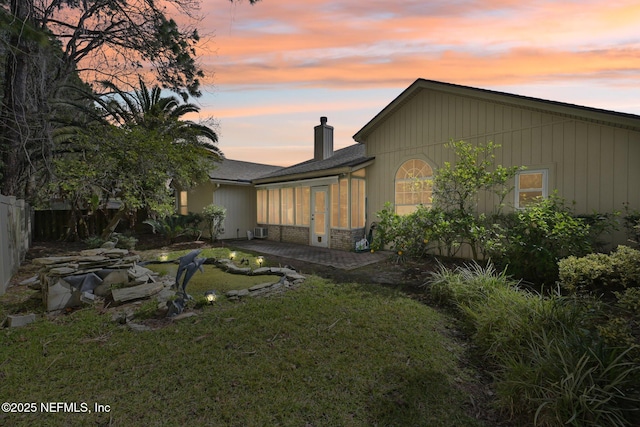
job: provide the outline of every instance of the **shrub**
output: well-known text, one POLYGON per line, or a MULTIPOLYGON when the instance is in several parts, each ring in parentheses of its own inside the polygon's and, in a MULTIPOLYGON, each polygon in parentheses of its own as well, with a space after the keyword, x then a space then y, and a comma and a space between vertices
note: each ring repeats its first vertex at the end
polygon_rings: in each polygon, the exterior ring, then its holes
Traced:
POLYGON ((104 239, 99 236, 93 235, 94 236, 90 236, 83 241, 87 246, 89 249, 98 248, 106 241, 104 239))
POLYGON ((561 335, 550 335, 543 332, 531 335, 527 350, 516 354, 505 354, 503 361, 504 369, 496 385, 500 406, 514 413, 533 415, 533 425, 613 426, 634 425, 638 422, 638 406, 640 399, 637 383, 640 379, 640 366, 627 361, 628 350, 608 347, 600 342, 590 340, 587 335, 568 329, 561 335))
POLYGON ((497 289, 510 288, 518 284, 510 279, 504 271, 498 273, 491 263, 484 267, 474 262, 456 268, 452 270, 440 264, 439 269, 433 272, 425 285, 433 297, 442 304, 460 307, 468 307, 475 303, 484 304, 497 289))
POLYGON ((203 209, 203 216, 204 220, 207 224, 210 235, 211 241, 216 241, 218 237, 223 231, 223 223, 226 216, 226 208, 212 204, 210 204, 203 209))
POLYGON ((571 256, 561 260, 558 263, 560 283, 563 289, 571 293, 585 293, 604 294, 610 297, 614 291, 619 291, 629 287, 640 287, 640 251, 624 246, 620 246, 610 254, 591 254, 581 257, 571 256))
POLYGON ((543 199, 519 211, 510 214, 493 217, 494 227, 488 228, 483 242, 486 252, 500 268, 506 268, 510 274, 536 284, 553 285, 558 278, 558 261, 570 255, 579 256, 585 255, 592 250, 589 227, 584 220, 573 216, 571 210, 565 206, 564 200, 553 195, 547 199, 543 199))
POLYGON ((501 165, 496 165, 494 152, 501 146, 490 141, 485 145, 473 145, 464 141, 451 141, 445 146, 454 150, 456 159, 455 164, 444 162, 443 166, 436 171, 433 181, 433 206, 450 215, 450 226, 455 233, 457 238, 452 242, 458 245, 465 243, 470 246, 474 259, 478 259, 478 245, 483 232, 483 226, 484 218, 477 215, 477 199, 480 191, 488 191, 498 196, 497 213, 501 210, 504 199, 511 189, 506 185, 522 167, 505 167, 501 165))
POLYGON ((636 210, 630 210, 627 204, 625 207, 624 226, 628 237, 629 243, 635 246, 640 246, 640 212, 636 210))
POLYGON ((115 247, 123 249, 132 250, 133 250, 138 241, 138 239, 131 235, 119 234, 118 236, 118 240, 115 247))
MULTIPOLYGON (((432 275, 428 285, 432 295, 441 301, 457 308, 476 346, 482 353, 484 360, 495 367, 495 382, 499 408, 523 419, 523 424, 546 425, 603 426, 636 425, 640 414, 636 409, 640 401, 640 365, 633 362, 633 351, 638 348, 632 345, 626 349, 611 345, 596 332, 603 305, 590 297, 570 298, 555 294, 547 297, 522 290, 503 272, 499 273, 490 265, 484 268, 473 264, 451 270, 442 267, 432 275)), ((640 304, 640 294, 632 293, 621 296, 622 305, 634 309, 640 304)))
POLYGON ((154 234, 158 233, 168 238, 170 243, 172 243, 179 237, 184 235, 195 236, 201 234, 198 226, 202 219, 199 215, 191 213, 187 215, 171 215, 158 219, 149 219, 142 222, 149 225, 150 225, 154 234))
MULTIPOLYGON (((138 241, 138 239, 133 236, 122 234, 117 233, 113 233, 112 236, 117 238, 116 247, 122 249, 133 250, 138 241)), ((97 248, 101 247, 104 243, 111 240, 106 240, 99 236, 94 236, 87 237, 84 241, 88 248, 97 248)))
POLYGON ((600 335, 609 346, 630 349, 630 356, 636 363, 640 363, 640 288, 637 287, 614 293, 616 300, 606 312, 606 319, 596 326, 600 335))

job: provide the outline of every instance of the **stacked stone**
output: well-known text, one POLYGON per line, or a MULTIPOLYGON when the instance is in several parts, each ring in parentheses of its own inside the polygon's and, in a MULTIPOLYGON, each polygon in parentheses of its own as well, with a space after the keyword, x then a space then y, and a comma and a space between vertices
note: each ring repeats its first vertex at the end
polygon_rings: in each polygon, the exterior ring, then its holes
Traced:
POLYGON ((42 292, 43 302, 47 311, 52 311, 77 306, 85 302, 93 302, 96 296, 113 298, 114 302, 119 303, 152 295, 163 289, 165 285, 161 283, 156 283, 157 274, 150 270, 138 265, 139 256, 130 254, 127 249, 109 248, 111 249, 99 248, 82 251, 77 255, 59 257, 48 257, 35 259, 33 263, 40 266, 39 285, 42 292))
POLYGON ((220 259, 215 262, 218 267, 230 273, 253 275, 277 275, 281 276, 280 280, 276 282, 271 282, 255 285, 247 289, 226 291, 225 295, 230 300, 237 300, 246 297, 265 297, 297 287, 304 282, 306 277, 292 269, 276 267, 264 267, 253 270, 249 268, 244 268, 236 266, 231 260, 225 259, 220 259))

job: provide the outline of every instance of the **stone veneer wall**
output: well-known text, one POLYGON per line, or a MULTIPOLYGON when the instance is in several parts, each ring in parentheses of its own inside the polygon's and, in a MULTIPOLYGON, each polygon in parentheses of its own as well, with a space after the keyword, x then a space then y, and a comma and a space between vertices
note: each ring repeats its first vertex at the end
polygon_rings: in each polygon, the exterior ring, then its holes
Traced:
POLYGON ((310 227, 292 226, 282 226, 281 233, 281 241, 285 242, 308 245, 310 240, 310 227))
MULTIPOLYGON (((308 245, 310 236, 310 227, 271 225, 268 225, 268 240, 275 241, 308 245)), ((351 251, 355 250, 355 243, 364 237, 365 228, 351 230, 345 229, 330 229, 330 238, 329 247, 333 249, 338 249, 347 251, 351 251)))
POLYGON ((355 250, 355 243, 363 238, 365 231, 364 227, 361 229, 355 229, 351 230, 345 229, 330 229, 330 243, 329 247, 333 249, 338 249, 347 251, 351 251, 355 250))
POLYGON ((271 225, 267 225, 268 231, 267 240, 291 243, 302 244, 309 245, 309 235, 310 231, 309 227, 293 226, 271 225))
POLYGON ((279 225, 268 225, 266 226, 268 230, 267 240, 278 241, 282 241, 281 238, 281 228, 283 228, 279 225))

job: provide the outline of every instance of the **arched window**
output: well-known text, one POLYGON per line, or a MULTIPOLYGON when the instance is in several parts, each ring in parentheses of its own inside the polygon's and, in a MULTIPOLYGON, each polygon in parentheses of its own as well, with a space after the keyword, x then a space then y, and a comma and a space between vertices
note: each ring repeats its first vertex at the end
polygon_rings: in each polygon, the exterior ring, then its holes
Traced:
POLYGON ((433 171, 429 164, 422 160, 416 159, 412 159, 403 163, 396 173, 395 180, 395 205, 396 213, 400 215, 408 214, 414 211, 421 204, 426 206, 430 206, 432 202, 432 185, 433 171))

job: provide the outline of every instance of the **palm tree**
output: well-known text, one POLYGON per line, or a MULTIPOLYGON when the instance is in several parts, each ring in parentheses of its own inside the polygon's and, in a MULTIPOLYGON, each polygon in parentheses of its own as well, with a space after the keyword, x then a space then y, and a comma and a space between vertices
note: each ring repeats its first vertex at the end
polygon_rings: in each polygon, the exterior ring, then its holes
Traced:
POLYGON ((148 89, 143 79, 139 76, 139 88, 132 93, 123 91, 112 83, 107 81, 100 82, 104 87, 112 92, 108 95, 96 96, 94 99, 98 107, 97 111, 103 119, 123 127, 142 127, 146 129, 158 131, 162 134, 170 135, 175 143, 192 144, 206 148, 213 156, 222 157, 222 153, 216 145, 218 137, 215 131, 208 126, 191 121, 182 119, 184 115, 201 111, 199 107, 190 103, 183 103, 175 96, 162 96, 162 89, 158 86, 148 89))

